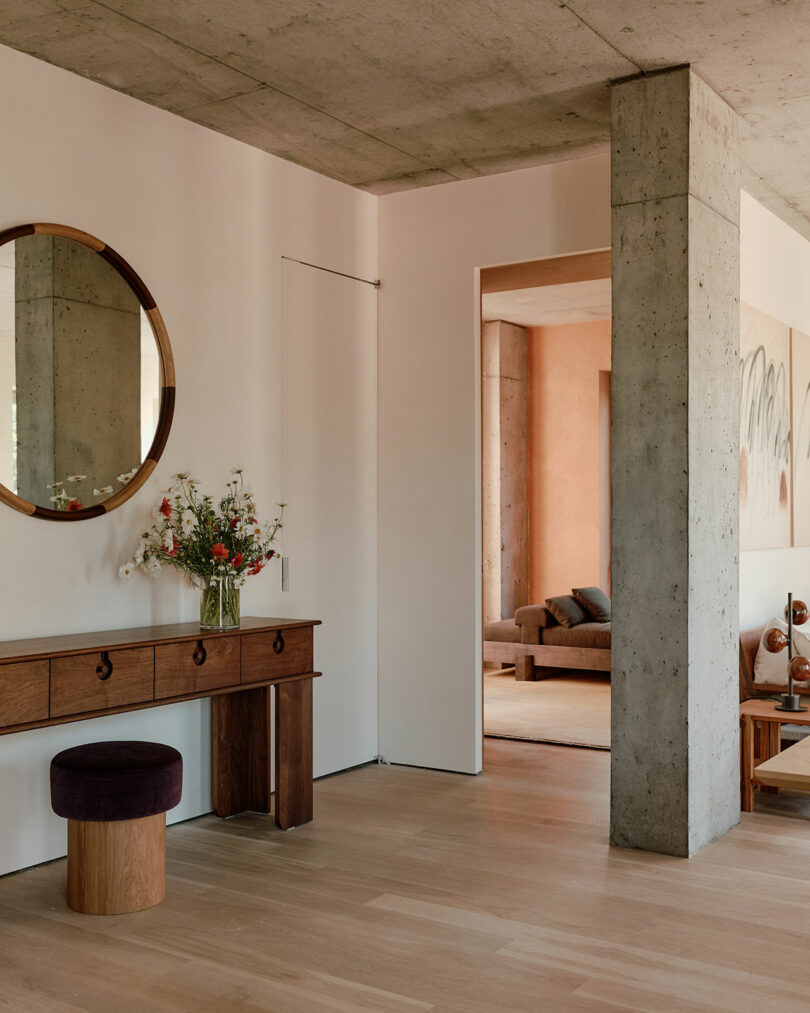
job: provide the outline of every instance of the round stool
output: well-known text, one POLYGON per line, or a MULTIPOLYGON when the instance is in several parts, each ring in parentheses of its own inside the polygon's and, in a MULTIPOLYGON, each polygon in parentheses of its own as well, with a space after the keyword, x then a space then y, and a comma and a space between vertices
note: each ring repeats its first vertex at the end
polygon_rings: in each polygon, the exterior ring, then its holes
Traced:
POLYGON ((135 741, 106 741, 77 746, 58 753, 50 763, 51 803, 55 813, 68 819, 67 903, 71 909, 88 914, 117 914, 138 911, 158 904, 165 898, 165 813, 180 802, 182 789, 182 757, 176 749, 159 743, 135 741))

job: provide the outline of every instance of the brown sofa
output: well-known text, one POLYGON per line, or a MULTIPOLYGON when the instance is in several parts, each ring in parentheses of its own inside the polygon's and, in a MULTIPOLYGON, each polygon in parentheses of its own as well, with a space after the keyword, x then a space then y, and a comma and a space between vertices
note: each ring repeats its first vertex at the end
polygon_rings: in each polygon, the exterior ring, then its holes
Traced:
POLYGON ((517 680, 532 681, 564 671, 610 671, 610 623, 585 622, 570 628, 560 625, 544 605, 529 605, 517 609, 514 620, 501 620, 486 625, 484 631, 484 662, 514 664, 517 680))
MULTIPOLYGON (((740 702, 750 699, 771 697, 776 694, 785 693, 787 689, 787 675, 783 684, 754 684, 754 665, 762 635, 766 627, 764 625, 753 629, 741 632, 739 640, 739 668, 740 702)), ((805 696, 810 696, 810 687, 794 686, 794 693, 805 696)))

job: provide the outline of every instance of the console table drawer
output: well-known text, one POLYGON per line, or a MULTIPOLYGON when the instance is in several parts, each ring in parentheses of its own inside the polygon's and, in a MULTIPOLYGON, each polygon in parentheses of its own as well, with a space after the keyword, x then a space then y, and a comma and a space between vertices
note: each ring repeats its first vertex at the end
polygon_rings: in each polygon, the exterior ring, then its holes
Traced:
POLYGON ((49 662, 45 660, 0 666, 0 726, 8 726, 47 719, 49 715, 49 662))
POLYGON ((154 686, 154 648, 146 647, 51 659, 50 713, 52 717, 103 710, 153 700, 154 686))
POLYGON ((282 675, 301 674, 311 672, 313 668, 313 637, 311 628, 280 630, 273 633, 257 633, 242 636, 242 652, 241 679, 242 683, 256 682, 282 675))
POLYGON ((161 698, 187 695, 239 684, 240 656, 240 640, 238 636, 209 638, 156 647, 155 670, 155 698, 161 698))

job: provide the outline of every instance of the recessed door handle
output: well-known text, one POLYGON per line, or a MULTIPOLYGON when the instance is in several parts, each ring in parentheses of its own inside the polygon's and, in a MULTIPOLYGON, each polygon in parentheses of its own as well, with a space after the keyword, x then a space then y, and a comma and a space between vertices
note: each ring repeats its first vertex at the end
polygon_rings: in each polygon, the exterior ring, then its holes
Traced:
POLYGON ((272 646, 274 651, 277 655, 283 653, 285 646, 285 642, 281 631, 278 631, 275 638, 272 646))
POLYGON ((194 651, 192 657, 194 664, 201 667, 205 662, 207 657, 207 653, 202 641, 198 640, 194 651))

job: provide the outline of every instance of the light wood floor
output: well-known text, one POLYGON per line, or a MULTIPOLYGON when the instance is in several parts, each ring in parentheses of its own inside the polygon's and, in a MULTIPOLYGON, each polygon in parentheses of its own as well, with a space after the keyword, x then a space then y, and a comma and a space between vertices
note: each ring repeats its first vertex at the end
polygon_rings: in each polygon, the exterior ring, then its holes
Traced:
POLYGON ((102 1013, 273 1011, 281 1013, 352 1011, 467 1013, 602 1011, 806 1013, 810 1001, 806 970, 810 938, 810 823, 764 813, 745 815, 741 825, 690 862, 607 847, 608 753, 489 739, 486 773, 478 778, 398 767, 369 767, 321 781, 316 786, 316 823, 284 834, 267 818, 243 817, 224 822, 208 816, 170 829, 168 900, 158 908, 135 915, 99 918, 71 913, 63 902, 64 861, 0 879, 0 1009, 22 1013, 102 1013))

